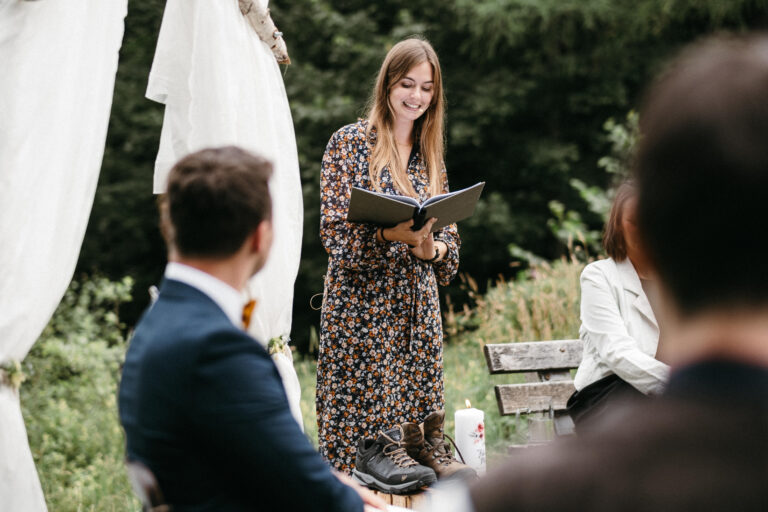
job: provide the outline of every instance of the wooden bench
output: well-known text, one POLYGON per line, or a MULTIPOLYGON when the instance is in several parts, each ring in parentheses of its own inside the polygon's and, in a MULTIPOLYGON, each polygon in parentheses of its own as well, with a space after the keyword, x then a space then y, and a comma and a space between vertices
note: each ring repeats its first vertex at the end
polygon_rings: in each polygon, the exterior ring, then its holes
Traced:
POLYGON ((525 383, 495 385, 495 392, 499 409, 501 415, 526 415, 528 426, 527 445, 546 442, 556 436, 569 435, 573 433, 573 423, 566 411, 566 401, 575 390, 570 370, 578 367, 582 357, 583 344, 581 340, 541 341, 497 344, 488 344, 483 348, 490 374, 504 374, 523 373, 526 379, 525 383))

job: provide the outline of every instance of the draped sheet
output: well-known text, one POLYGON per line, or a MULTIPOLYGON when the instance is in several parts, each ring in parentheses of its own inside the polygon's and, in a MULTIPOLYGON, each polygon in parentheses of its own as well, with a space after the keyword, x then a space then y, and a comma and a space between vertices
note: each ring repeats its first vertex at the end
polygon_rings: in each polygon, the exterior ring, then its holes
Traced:
MULTIPOLYGON (((273 209, 274 240, 267 264, 249 283, 249 294, 259 302, 253 315, 249 332, 263 344, 273 337, 290 334, 294 283, 299 268, 303 222, 303 203, 293 122, 279 66, 268 46, 261 41, 239 9, 238 0, 167 0, 146 94, 148 98, 166 104, 160 144, 155 166, 154 191, 161 194, 165 191, 168 172, 175 162, 188 153, 207 147, 226 145, 237 145, 266 157, 275 165, 270 183, 273 209)), ((276 358, 294 416, 301 425, 299 381, 290 362, 276 358)), ((262 7, 266 7, 267 0, 260 0, 262 7)))
MULTIPOLYGON (((28 2, 17 0, 0 0, 0 270, 0 364, 23 359, 46 325, 71 280, 90 213, 103 154, 127 0, 85 0, 28 2)), ((0 384, 0 510, 27 511, 47 510, 28 444, 17 392, 6 385, 0 384)))

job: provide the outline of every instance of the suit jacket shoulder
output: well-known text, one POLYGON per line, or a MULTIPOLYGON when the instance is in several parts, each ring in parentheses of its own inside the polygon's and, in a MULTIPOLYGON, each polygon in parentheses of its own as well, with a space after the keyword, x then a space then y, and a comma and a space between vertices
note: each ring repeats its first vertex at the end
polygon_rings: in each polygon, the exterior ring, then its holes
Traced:
POLYGON ((270 357, 256 341, 234 325, 210 298, 198 290, 178 282, 166 281, 156 302, 141 319, 129 347, 120 388, 120 416, 126 432, 128 457, 144 462, 153 470, 168 501, 178 510, 251 510, 268 496, 280 495, 286 509, 343 510, 362 510, 362 502, 354 491, 340 483, 315 451, 291 415, 279 375, 270 357), (302 488, 304 492, 296 493, 294 488, 302 488))

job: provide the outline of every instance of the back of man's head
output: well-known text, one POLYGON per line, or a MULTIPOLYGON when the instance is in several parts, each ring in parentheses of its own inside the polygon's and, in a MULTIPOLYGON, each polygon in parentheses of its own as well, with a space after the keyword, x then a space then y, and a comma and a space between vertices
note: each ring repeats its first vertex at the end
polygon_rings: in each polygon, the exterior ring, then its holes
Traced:
POLYGON ((649 253, 680 314, 690 316, 709 309, 754 308, 768 305, 768 237, 764 232, 764 220, 768 211, 768 37, 713 39, 697 45, 683 53, 651 89, 641 113, 642 137, 635 166, 639 186, 638 223, 649 253))
POLYGON ((267 184, 273 168, 269 161, 236 147, 224 147, 200 150, 181 159, 170 171, 167 187, 167 193, 161 203, 161 222, 166 240, 182 257, 203 258, 221 258, 230 256, 240 249, 248 236, 255 230, 262 221, 271 220, 271 201, 267 184))

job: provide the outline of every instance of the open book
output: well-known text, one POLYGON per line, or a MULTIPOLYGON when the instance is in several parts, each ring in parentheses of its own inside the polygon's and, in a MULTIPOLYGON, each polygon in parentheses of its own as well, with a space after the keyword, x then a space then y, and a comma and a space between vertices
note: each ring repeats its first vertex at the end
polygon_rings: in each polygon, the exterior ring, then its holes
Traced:
POLYGON ((413 230, 419 230, 429 218, 436 217, 437 221, 433 224, 431 231, 434 232, 448 225, 470 217, 473 213, 477 202, 485 184, 481 182, 461 190, 435 196, 428 199, 422 203, 411 197, 379 193, 355 187, 352 188, 347 218, 348 222, 364 222, 390 227, 412 218, 414 221, 413 230))

